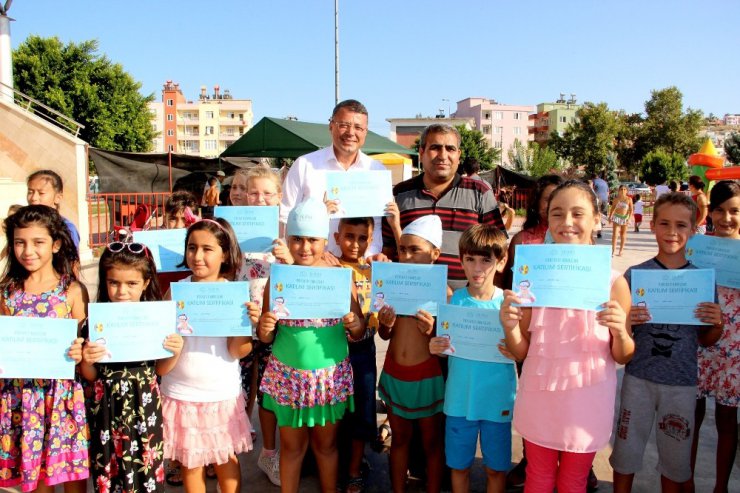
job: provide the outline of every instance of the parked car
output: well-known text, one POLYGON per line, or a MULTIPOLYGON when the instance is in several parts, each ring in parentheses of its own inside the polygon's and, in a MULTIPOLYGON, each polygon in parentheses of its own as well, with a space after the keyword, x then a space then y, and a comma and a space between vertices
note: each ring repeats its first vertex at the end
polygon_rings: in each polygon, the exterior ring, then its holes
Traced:
POLYGON ((632 197, 633 195, 638 194, 642 195, 643 197, 652 193, 652 191, 648 185, 642 183, 636 182, 621 182, 620 186, 622 185, 627 186, 628 192, 628 196, 632 197))

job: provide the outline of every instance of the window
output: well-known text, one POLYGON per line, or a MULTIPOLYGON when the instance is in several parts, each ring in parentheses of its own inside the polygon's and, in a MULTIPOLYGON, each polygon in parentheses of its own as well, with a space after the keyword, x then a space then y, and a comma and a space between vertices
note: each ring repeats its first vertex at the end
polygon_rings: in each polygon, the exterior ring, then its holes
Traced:
POLYGON ((566 123, 567 121, 567 117, 565 116, 560 116, 559 118, 559 122, 562 123, 566 123))
POLYGON ((167 131, 167 135, 170 136, 174 136, 174 130, 170 129, 168 130, 167 131))
POLYGON ((239 120, 244 120, 244 115, 245 114, 241 113, 239 115, 239 120))
POLYGON ((486 120, 490 120, 491 118, 491 112, 485 112, 483 115, 483 119, 486 120))
POLYGON ((214 133, 214 127, 212 126, 206 126, 205 129, 205 135, 213 135, 214 133))
POLYGON ((518 136, 521 135, 521 127, 514 127, 513 130, 514 135, 518 136))
POLYGON ((208 140, 204 141, 204 149, 207 151, 212 151, 217 149, 217 141, 215 140, 208 140))
POLYGON ((494 119, 501 120, 503 119, 503 112, 497 111, 498 112, 494 112, 494 119))
POLYGON ((174 145, 170 144, 168 146, 168 151, 170 152, 174 151, 174 145))
POLYGON ((171 106, 170 107, 174 105, 174 103, 173 99, 167 99, 167 106, 171 106))
POLYGON ((513 117, 515 120, 519 120, 521 116, 521 113, 517 112, 515 112, 513 113, 513 117))
POLYGON ((501 149, 502 147, 502 141, 499 140, 494 142, 494 148, 501 149))
POLYGON ((235 113, 233 112, 229 112, 228 114, 227 112, 227 117, 230 119, 234 119, 235 117, 235 113))
POLYGON ((494 133, 497 134, 502 134, 503 132, 503 127, 497 126, 498 127, 494 127, 494 133))
POLYGON ((172 114, 168 114, 167 117, 167 121, 172 121, 174 120, 174 116, 172 114))
POLYGON ((205 114, 205 118, 209 119, 213 119, 214 117, 214 112, 212 111, 206 111, 205 114))
POLYGON ((485 134, 490 134, 491 132, 491 126, 489 125, 483 125, 482 128, 482 132, 485 134))

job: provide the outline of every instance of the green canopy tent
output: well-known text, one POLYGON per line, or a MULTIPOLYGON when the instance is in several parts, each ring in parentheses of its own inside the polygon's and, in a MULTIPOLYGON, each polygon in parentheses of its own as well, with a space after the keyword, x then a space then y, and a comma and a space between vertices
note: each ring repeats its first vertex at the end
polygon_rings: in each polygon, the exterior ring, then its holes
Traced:
MULTIPOLYGON (((327 124, 310 123, 269 117, 264 117, 251 129, 221 153, 220 158, 233 157, 261 157, 296 158, 303 155, 331 145, 331 137, 327 124)), ((368 130, 365 144, 362 149, 365 154, 396 153, 415 156, 416 152, 368 130)))

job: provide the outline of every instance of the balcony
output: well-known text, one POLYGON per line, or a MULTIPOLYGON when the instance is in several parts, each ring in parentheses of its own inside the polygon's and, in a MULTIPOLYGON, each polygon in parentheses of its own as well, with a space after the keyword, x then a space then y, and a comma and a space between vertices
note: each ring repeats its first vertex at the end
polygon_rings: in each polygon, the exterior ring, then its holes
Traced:
POLYGON ((241 120, 237 118, 233 118, 223 117, 223 116, 219 118, 219 124, 223 126, 227 125, 230 126, 246 126, 246 123, 247 124, 245 120, 241 120))

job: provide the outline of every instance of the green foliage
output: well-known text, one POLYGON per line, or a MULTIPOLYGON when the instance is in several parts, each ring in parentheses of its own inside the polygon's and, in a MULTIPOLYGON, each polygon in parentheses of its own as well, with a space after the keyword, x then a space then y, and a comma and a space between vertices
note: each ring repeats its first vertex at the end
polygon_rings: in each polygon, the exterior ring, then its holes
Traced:
POLYGON ((80 137, 91 145, 102 149, 134 152, 149 151, 155 135, 151 125, 147 103, 154 100, 154 95, 142 96, 139 92, 141 85, 118 64, 112 62, 104 55, 98 54, 98 42, 94 40, 64 44, 57 38, 43 38, 32 34, 13 53, 14 84, 17 89, 85 126, 80 133, 80 137))
POLYGON ((641 180, 650 185, 655 185, 664 183, 669 180, 676 180, 683 181, 688 178, 688 169, 685 159, 681 154, 675 153, 670 154, 661 149, 646 154, 642 161, 642 165, 641 180))
POLYGON ((563 161, 559 159, 556 153, 548 147, 543 147, 536 143, 531 142, 526 146, 516 138, 512 147, 508 152, 509 162, 512 167, 517 171, 536 178, 552 172, 556 173, 563 169, 564 165, 563 161))
POLYGON ((726 140, 724 145, 724 149, 726 154, 727 160, 736 165, 740 165, 740 133, 732 133, 726 140))
MULTIPOLYGON (((478 160, 481 170, 487 170, 495 168, 500 159, 500 150, 490 147, 482 132, 475 130, 468 130, 465 125, 458 125, 456 128, 460 134, 461 138, 460 149, 461 147, 460 166, 466 157, 470 156, 474 157, 478 160)), ((413 148, 418 154, 420 146, 420 137, 415 140, 413 148)))
POLYGON ((577 121, 569 125, 562 136, 553 131, 549 144, 557 156, 578 166, 583 165, 587 174, 606 172, 608 156, 615 150, 615 141, 620 129, 620 121, 617 114, 609 109, 606 103, 600 103, 596 104, 587 102, 577 111, 577 121))

